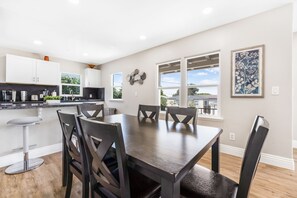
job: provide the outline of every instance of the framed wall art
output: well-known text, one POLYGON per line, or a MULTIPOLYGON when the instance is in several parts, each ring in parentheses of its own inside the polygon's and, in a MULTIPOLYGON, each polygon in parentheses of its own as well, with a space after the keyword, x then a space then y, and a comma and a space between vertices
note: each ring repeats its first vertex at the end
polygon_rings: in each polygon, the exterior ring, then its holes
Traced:
POLYGON ((248 48, 236 50, 232 51, 232 70, 231 93, 231 97, 257 97, 264 98, 264 45, 259 45, 261 46, 256 46, 248 48))

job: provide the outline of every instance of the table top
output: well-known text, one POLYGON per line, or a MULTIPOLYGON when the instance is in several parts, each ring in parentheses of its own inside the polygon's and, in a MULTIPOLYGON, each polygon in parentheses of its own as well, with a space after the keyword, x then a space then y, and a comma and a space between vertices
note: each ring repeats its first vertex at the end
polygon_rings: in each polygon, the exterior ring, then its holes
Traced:
POLYGON ((183 169, 188 170, 189 166, 193 166, 205 153, 213 144, 222 133, 222 129, 197 125, 178 123, 162 120, 156 121, 149 119, 139 119, 135 116, 120 114, 105 117, 103 121, 111 123, 121 123, 122 129, 126 152, 129 158, 129 160, 141 166, 149 169, 159 175, 162 175, 168 179, 174 181, 180 178, 179 176, 183 175, 183 169))

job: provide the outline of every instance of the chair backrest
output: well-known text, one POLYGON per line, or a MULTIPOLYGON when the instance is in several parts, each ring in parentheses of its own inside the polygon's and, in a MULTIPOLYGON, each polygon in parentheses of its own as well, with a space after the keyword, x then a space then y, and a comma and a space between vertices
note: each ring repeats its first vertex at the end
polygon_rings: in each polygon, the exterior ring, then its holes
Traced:
POLYGON ((141 105, 140 103, 138 110, 138 118, 140 118, 141 114, 145 117, 143 118, 149 118, 157 120, 159 119, 160 106, 146 105, 141 105), (147 112, 150 112, 150 115, 147 114, 147 112))
POLYGON ((180 107, 167 107, 166 114, 166 121, 168 121, 169 114, 172 118, 173 118, 174 122, 181 122, 185 124, 186 124, 192 119, 193 119, 193 123, 195 126, 196 122, 197 109, 193 107, 184 108, 180 107), (186 116, 182 121, 179 120, 177 116, 177 115, 181 115, 186 116))
POLYGON ((89 159, 91 159, 92 171, 91 178, 100 184, 97 188, 100 194, 106 197, 130 197, 130 193, 129 178, 127 166, 127 159, 124 144, 122 133, 121 124, 117 123, 113 124, 90 120, 81 117, 78 120, 80 126, 87 146, 90 152, 88 153, 90 154, 89 159), (105 156, 107 155, 110 149, 115 149, 116 156, 117 162, 117 167, 116 171, 111 171, 104 161, 105 156))
POLYGON ((81 171, 87 171, 88 166, 87 162, 87 158, 83 141, 82 133, 81 135, 80 130, 77 130, 76 123, 75 118, 76 120, 76 114, 64 113, 60 111, 62 110, 57 110, 57 112, 60 123, 65 140, 65 144, 66 154, 71 157, 70 161, 74 160, 81 163, 82 169, 81 171))
POLYGON ((97 105, 99 104, 86 103, 82 103, 84 104, 81 104, 77 106, 78 114, 81 115, 81 114, 88 118, 94 118, 98 116, 101 111, 102 113, 102 117, 104 117, 104 106, 103 104, 97 105))
POLYGON ((255 174, 260 160, 261 152, 263 145, 269 130, 269 124, 264 118, 260 116, 256 116, 256 118, 246 147, 246 151, 244 156, 243 161, 240 177, 239 186, 237 194, 237 198, 248 197, 248 195, 251 183, 255 174))

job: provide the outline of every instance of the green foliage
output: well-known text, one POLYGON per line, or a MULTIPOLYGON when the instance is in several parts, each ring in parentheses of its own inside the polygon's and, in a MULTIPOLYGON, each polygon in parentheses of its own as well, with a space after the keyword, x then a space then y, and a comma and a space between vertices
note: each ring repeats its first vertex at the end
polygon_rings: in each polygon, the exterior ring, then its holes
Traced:
POLYGON ((200 95, 198 94, 199 90, 198 88, 197 88, 188 88, 188 95, 200 95))
POLYGON ((161 94, 160 102, 161 104, 161 110, 163 110, 164 111, 167 105, 167 100, 166 96, 163 91, 162 89, 160 94, 161 94))
POLYGON ((119 89, 113 88, 113 99, 122 99, 122 88, 119 89))
POLYGON ((74 74, 62 73, 61 78, 61 83, 66 84, 71 84, 80 85, 80 75, 76 74, 74 74))
POLYGON ((46 102, 46 100, 60 100, 61 98, 61 96, 46 96, 43 98, 46 102))
POLYGON ((66 94, 71 95, 71 94, 76 95, 80 95, 80 87, 78 86, 72 86, 66 85, 62 85, 62 94, 66 94))

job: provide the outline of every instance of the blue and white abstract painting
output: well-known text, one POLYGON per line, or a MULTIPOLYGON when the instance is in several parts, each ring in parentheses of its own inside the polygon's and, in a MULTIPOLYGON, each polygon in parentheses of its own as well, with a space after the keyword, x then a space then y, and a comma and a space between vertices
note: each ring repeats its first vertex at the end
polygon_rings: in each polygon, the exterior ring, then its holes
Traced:
POLYGON ((263 77, 262 78, 263 62, 263 46, 256 47, 242 50, 237 50, 232 52, 232 91, 232 97, 263 97, 262 83, 263 77))

